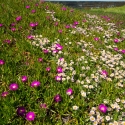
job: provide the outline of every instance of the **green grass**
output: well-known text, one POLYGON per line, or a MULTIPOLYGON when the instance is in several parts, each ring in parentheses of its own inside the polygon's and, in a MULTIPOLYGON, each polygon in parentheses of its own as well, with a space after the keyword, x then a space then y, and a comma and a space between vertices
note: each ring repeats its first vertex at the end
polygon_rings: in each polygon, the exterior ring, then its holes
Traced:
POLYGON ((0 100, 0 125, 60 125, 64 124, 69 125, 92 125, 97 123, 102 125, 105 123, 106 125, 115 123, 124 124, 125 119, 124 115, 125 95, 124 97, 125 84, 125 70, 124 72, 125 64, 125 53, 124 55, 125 47, 125 18, 122 13, 120 14, 109 13, 101 11, 84 10, 84 11, 57 4, 47 2, 43 3, 37 3, 30 0, 21 1, 19 0, 10 0, 4 1, 0 0, 0 25, 1 23, 0 32, 0 86, 1 84, 0 93, 1 93, 0 100), (27 113, 31 111, 35 113, 35 119, 31 121, 26 119, 27 113), (17 113, 17 109, 22 106, 25 107, 26 111, 23 117, 17 113), (108 109, 105 114, 97 108, 103 103, 108 109), (14 91, 9 88, 12 83, 17 83, 19 87, 14 91), (35 80, 40 82, 40 86, 32 87, 31 84, 35 80), (57 102, 53 99, 58 93, 61 97, 61 101, 57 102), (72 95, 68 95, 66 91, 70 88, 73 90, 72 95), (21 76, 27 76, 28 80, 25 82, 22 81, 21 76), (29 23, 39 23, 35 27, 31 27, 29 23), (61 81, 56 81, 55 76, 61 76, 61 81), (46 104, 47 107, 41 108, 40 104, 46 104), (54 14, 46 13, 48 11, 54 11, 54 14), (21 19, 18 21, 15 19, 21 15, 21 19), (103 69, 106 71, 107 75, 102 74, 103 69), (9 92, 5 97, 2 92, 9 92), (46 71, 47 66, 51 68, 50 71, 46 71), (57 71, 61 66, 62 73, 57 71), (77 27, 72 28, 73 23, 77 27), (33 10, 37 11, 34 13, 30 12, 33 10), (28 38, 29 34, 33 39, 28 38), (118 48, 118 51, 115 51, 114 48, 118 48), (5 42, 10 39, 10 43, 5 42), (65 58, 61 62, 60 58, 65 58), (43 52, 47 49, 48 53, 43 52), (39 58, 43 59, 40 63, 39 58), (71 27, 66 29, 67 25, 71 27), (26 6, 30 6, 30 8, 26 8, 26 6), (54 24, 58 21, 58 25, 54 24), (56 49, 57 53, 53 53, 56 49), (5 64, 1 64, 4 60, 5 64), (118 43, 113 42, 118 40, 118 43), (75 10, 72 13, 71 10, 75 10))
POLYGON ((108 12, 121 14, 125 14, 125 6, 120 6, 122 7, 116 7, 106 8, 92 9, 92 11, 97 11, 108 12))

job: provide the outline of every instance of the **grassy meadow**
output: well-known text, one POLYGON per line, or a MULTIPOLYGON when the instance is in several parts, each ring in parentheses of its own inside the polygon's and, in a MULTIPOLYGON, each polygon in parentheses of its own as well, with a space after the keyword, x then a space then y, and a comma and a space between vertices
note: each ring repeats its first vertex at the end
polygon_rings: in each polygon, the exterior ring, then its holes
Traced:
POLYGON ((100 11, 75 9, 59 4, 55 4, 47 2, 34 2, 34 0, 0 0, 0 87, 0 125, 125 125, 125 20, 124 11, 119 13, 114 13, 116 9, 107 9, 113 11, 113 13, 108 11, 104 12, 103 9, 100 11))

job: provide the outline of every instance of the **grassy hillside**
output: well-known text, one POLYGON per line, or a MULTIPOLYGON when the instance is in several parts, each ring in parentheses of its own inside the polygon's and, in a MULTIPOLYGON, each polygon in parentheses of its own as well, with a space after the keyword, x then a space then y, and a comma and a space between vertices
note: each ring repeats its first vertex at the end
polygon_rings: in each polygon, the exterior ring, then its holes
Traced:
POLYGON ((121 125, 125 125, 125 90, 125 24, 125 18, 123 15, 90 10, 86 11, 79 10, 60 5, 47 2, 34 2, 34 0, 0 0, 0 69, 0 125, 80 125, 112 125, 116 124, 121 125))

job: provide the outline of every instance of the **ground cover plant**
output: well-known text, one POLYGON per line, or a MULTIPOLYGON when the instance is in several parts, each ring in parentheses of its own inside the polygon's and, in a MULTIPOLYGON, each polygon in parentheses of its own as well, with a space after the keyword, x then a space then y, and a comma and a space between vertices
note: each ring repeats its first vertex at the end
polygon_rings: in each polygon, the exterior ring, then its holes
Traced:
POLYGON ((5 1, 0 1, 0 45, 0 94, 1 92, 0 101, 0 125, 60 125, 64 124, 73 125, 75 124, 80 125, 118 125, 125 125, 125 74, 125 35, 124 20, 118 20, 114 15, 93 14, 87 13, 83 11, 67 7, 62 5, 45 2, 36 2, 29 0, 9 0, 5 1))

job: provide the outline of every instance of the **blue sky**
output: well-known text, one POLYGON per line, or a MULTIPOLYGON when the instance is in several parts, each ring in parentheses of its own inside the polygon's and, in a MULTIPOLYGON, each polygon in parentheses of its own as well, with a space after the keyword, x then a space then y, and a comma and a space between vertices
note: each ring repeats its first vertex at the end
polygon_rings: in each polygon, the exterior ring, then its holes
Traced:
POLYGON ((78 1, 76 2, 85 1, 100 1, 113 2, 125 2, 125 0, 44 0, 47 1, 78 1))

